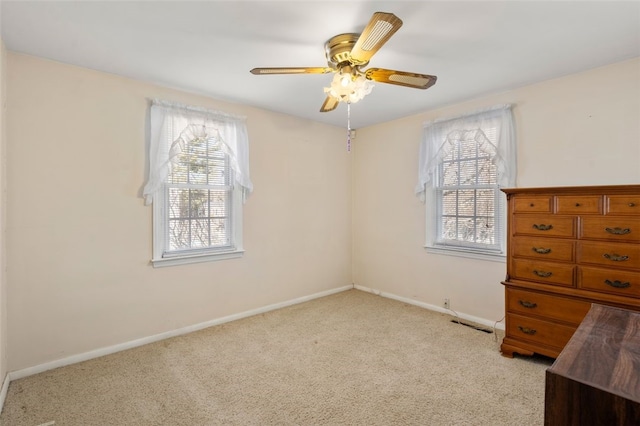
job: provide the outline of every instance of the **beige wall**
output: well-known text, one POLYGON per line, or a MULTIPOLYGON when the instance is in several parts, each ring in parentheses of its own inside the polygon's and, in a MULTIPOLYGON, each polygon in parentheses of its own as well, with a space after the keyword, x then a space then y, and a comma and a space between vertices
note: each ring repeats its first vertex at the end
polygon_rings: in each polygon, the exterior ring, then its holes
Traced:
POLYGON ((5 135, 6 131, 5 109, 6 89, 5 78, 6 80, 6 51, 4 43, 0 38, 0 384, 7 374, 7 320, 6 297, 6 240, 5 236, 6 224, 6 180, 5 176, 6 170, 6 139, 5 135))
POLYGON ((8 244, 8 369, 12 371, 204 322, 325 291, 351 285, 351 155, 346 152, 343 129, 239 105, 222 102, 119 77, 9 52, 7 72, 8 244), (251 171, 255 191, 244 206, 244 257, 240 259, 154 269, 151 265, 152 210, 138 196, 145 179, 145 122, 148 98, 159 98, 247 116, 251 171))
POLYGON ((518 147, 518 186, 541 186, 631 184, 640 182, 640 60, 636 59, 490 96, 359 130, 354 146, 353 187, 353 245, 354 254, 353 275, 355 284, 439 307, 445 297, 451 298, 451 309, 492 322, 501 319, 504 314, 503 288, 500 284, 506 273, 505 263, 486 261, 426 253, 423 247, 425 240, 425 207, 412 193, 417 180, 417 157, 423 122, 442 117, 452 116, 497 104, 513 103, 516 124, 518 147))
POLYGON ((0 126, 6 128, 7 218, 7 321, 0 312, 0 331, 7 326, 8 363, 1 364, 2 371, 13 371, 352 284, 359 285, 438 307, 446 296, 458 312, 491 321, 502 318, 504 263, 429 254, 423 250, 425 206, 413 195, 417 172, 417 153, 423 122, 501 103, 513 103, 518 136, 518 186, 619 184, 640 182, 640 60, 629 61, 359 130, 352 154, 345 151, 344 130, 304 120, 9 52, 1 78, 7 81, 7 113, 0 126), (244 229, 246 254, 243 259, 156 269, 148 265, 151 254, 151 211, 138 196, 144 182, 146 98, 161 98, 247 116, 255 191, 245 206, 244 229))

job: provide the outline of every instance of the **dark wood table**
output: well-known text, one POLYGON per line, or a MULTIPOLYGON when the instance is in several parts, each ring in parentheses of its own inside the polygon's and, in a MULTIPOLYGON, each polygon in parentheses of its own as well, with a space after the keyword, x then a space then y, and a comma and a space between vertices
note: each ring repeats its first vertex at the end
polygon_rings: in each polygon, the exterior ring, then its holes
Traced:
POLYGON ((550 426, 580 425, 640 425, 640 313, 608 306, 594 304, 570 340, 551 367, 546 372, 545 407, 545 425, 550 426))

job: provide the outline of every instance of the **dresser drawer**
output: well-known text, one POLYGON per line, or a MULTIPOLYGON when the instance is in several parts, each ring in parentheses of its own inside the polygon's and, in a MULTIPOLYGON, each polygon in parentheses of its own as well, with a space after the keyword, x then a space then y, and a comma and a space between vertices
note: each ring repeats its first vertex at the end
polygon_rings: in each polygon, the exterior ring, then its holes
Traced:
POLYGON ((575 217, 566 217, 550 215, 523 215, 513 215, 513 230, 515 235, 532 235, 547 236, 576 237, 575 224, 576 220, 575 217))
POLYGON ((640 241, 640 217, 602 216, 604 217, 586 217, 582 218, 580 228, 580 237, 586 239, 595 239, 615 241, 640 241))
POLYGON ((579 241, 577 248, 577 258, 579 263, 583 263, 602 265, 612 268, 631 268, 640 269, 640 244, 624 243, 615 243, 595 242, 579 241))
POLYGON ((606 197, 606 212, 609 214, 640 215, 640 194, 636 195, 612 195, 606 197))
POLYGON ((611 294, 615 294, 632 297, 640 298, 640 272, 635 272, 620 270, 596 268, 580 266, 579 269, 578 287, 583 289, 588 290, 611 294))
POLYGON ((591 307, 590 303, 574 299, 565 298, 546 294, 511 288, 506 288, 506 302, 508 312, 517 313, 555 319, 561 321, 578 326, 591 307))
POLYGON ((513 259, 512 262, 511 278, 515 278, 525 280, 570 287, 574 287, 574 266, 570 264, 566 264, 550 262, 545 262, 533 260, 517 259, 513 259))
POLYGON ((514 212, 519 213, 552 213, 552 206, 553 196, 529 196, 527 197, 515 197, 513 203, 513 208, 514 212))
POLYGON ((555 212, 558 214, 598 214, 602 213, 603 198, 601 196, 589 195, 584 195, 580 196, 574 195, 569 196, 557 196, 555 199, 555 212))
POLYGON ((515 257, 521 257, 534 258, 544 260, 555 260, 571 262, 574 261, 574 242, 570 240, 547 238, 525 237, 514 237, 512 241, 512 255, 515 257))
POLYGON ((577 326, 560 325, 553 322, 533 318, 521 315, 507 313, 507 335, 512 338, 547 345, 561 350, 571 338, 577 327, 577 326))

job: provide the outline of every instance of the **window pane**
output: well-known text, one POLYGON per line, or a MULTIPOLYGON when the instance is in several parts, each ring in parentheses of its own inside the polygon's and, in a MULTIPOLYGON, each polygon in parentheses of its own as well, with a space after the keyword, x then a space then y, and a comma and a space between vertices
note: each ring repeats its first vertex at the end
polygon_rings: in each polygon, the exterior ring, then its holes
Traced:
POLYGON ((476 185, 477 166, 477 162, 474 158, 474 160, 460 161, 460 185, 476 185))
POLYGON ((480 217, 476 219, 476 242, 486 244, 495 244, 495 222, 493 217, 480 217))
POLYGON ((183 183, 187 183, 188 179, 188 164, 178 162, 171 165, 171 170, 169 176, 169 183, 176 184, 183 183))
POLYGON ((494 212, 495 195, 495 191, 492 189, 488 190, 477 190, 476 209, 477 215, 482 216, 493 216, 494 212))
POLYGON ((189 190, 173 188, 169 188, 169 219, 180 218, 189 218, 189 190))
POLYGON ((497 184, 497 169, 490 159, 483 159, 478 161, 478 184, 497 184))
POLYGON ((191 248, 198 248, 207 247, 210 245, 209 238, 209 219, 198 219, 192 221, 191 226, 191 248))
POLYGON ((475 222, 473 218, 458 218, 458 222, 457 237, 458 240, 464 242, 474 242, 475 238, 475 222))
POLYGON ((193 156, 190 160, 189 167, 189 175, 188 179, 189 183, 203 185, 207 184, 208 176, 207 163, 206 158, 198 157, 193 156))
POLYGON ((442 215, 457 215, 457 191, 442 191, 442 215))
POLYGON ((209 224, 210 228, 211 238, 212 239, 211 244, 215 246, 225 246, 230 244, 230 236, 229 221, 225 219, 212 219, 209 224))
POLYGON ((178 250, 209 247, 227 246, 231 244, 230 221, 230 203, 232 190, 217 190, 169 188, 169 236, 170 250, 178 250))
POLYGON ((229 197, 230 192, 226 191, 210 191, 210 217, 224 217, 228 215, 227 208, 227 197, 229 197))
POLYGON ((208 205, 208 198, 209 190, 195 190, 191 189, 190 192, 190 206, 189 217, 209 217, 208 205))
POLYGON ((441 228, 441 238, 444 240, 456 240, 457 236, 457 217, 442 217, 441 228))
POLYGON ((186 219, 184 220, 169 220, 169 238, 170 250, 175 250, 186 249, 190 247, 190 221, 186 219))
POLYGON ((458 215, 463 216, 475 216, 475 190, 463 190, 458 192, 458 215))

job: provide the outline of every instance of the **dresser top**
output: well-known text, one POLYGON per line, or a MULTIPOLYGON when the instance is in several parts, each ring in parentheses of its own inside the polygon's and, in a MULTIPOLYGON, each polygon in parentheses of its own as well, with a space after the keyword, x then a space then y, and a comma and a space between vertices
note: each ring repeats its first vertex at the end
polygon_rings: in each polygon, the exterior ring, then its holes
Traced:
POLYGON ((520 193, 535 194, 588 194, 592 195, 640 193, 640 184, 635 184, 631 185, 613 185, 591 186, 574 186, 552 187, 537 187, 501 188, 501 191, 507 194, 516 194, 520 193))
POLYGON ((591 309, 557 359, 548 371, 597 388, 636 402, 640 402, 640 313, 618 308, 594 304, 591 309))

